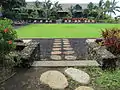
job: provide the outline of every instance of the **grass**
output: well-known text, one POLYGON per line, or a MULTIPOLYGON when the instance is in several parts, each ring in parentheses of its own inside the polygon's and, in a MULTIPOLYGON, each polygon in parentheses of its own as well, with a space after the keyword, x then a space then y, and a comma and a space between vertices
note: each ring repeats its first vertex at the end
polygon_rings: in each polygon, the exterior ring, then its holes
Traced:
MULTIPOLYGON (((90 84, 86 85, 93 88, 95 89, 93 90, 120 90, 120 76, 119 78, 120 73, 120 69, 118 67, 115 71, 111 72, 106 70, 106 71, 101 70, 101 68, 94 67, 90 67, 84 68, 76 67, 76 68, 84 71, 90 75, 91 81, 90 79, 90 84)), ((67 76, 69 83, 69 90, 74 90, 74 88, 81 86, 85 86, 80 84, 80 83, 74 81, 72 78, 68 77, 67 76)))
POLYGON ((98 38, 102 35, 100 35, 101 33, 101 29, 108 28, 120 28, 120 24, 32 24, 27 26, 26 26, 16 29, 17 33, 19 38, 98 38))

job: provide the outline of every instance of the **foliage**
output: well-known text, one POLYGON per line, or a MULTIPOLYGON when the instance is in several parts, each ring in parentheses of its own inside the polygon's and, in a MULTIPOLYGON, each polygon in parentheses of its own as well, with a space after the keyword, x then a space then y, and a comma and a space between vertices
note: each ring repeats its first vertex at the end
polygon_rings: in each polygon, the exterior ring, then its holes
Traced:
POLYGON ((103 70, 99 77, 96 78, 95 83, 99 86, 103 88, 107 88, 103 90, 119 90, 120 88, 120 79, 119 74, 120 76, 120 71, 118 68, 116 71, 112 72, 109 71, 103 72, 103 70))
POLYGON ((3 9, 2 10, 3 16, 7 18, 14 19, 14 16, 15 12, 11 9, 16 8, 25 7, 26 5, 26 4, 25 0, 4 0, 0 2, 0 6, 1 4, 3 9), (12 16, 13 16, 13 17, 12 18, 12 16))
POLYGON ((4 19, 6 20, 0 20, 0 56, 1 56, 0 60, 2 63, 5 57, 5 55, 6 55, 15 48, 14 39, 18 38, 17 37, 16 33, 17 32, 13 31, 12 25, 11 27, 12 21, 8 19, 4 19))
POLYGON ((113 28, 111 29, 107 29, 104 31, 102 31, 102 35, 104 39, 104 44, 107 48, 109 50, 114 54, 119 54, 120 52, 120 29, 113 28))
MULTIPOLYGON (((45 2, 43 4, 37 0, 35 3, 36 8, 37 8, 41 9, 42 13, 41 11, 42 15, 43 17, 44 15, 44 19, 45 18, 49 19, 47 18, 57 19, 58 18, 57 15, 58 17, 57 13, 59 10, 63 10, 62 9, 61 3, 60 5, 59 2, 52 3, 50 0, 45 0, 45 2)), ((39 14, 39 16, 40 16, 40 15, 39 14)))
POLYGON ((11 10, 13 8, 17 8, 24 7, 26 4, 25 0, 4 0, 0 1, 0 6, 1 4, 4 10, 9 9, 11 10))

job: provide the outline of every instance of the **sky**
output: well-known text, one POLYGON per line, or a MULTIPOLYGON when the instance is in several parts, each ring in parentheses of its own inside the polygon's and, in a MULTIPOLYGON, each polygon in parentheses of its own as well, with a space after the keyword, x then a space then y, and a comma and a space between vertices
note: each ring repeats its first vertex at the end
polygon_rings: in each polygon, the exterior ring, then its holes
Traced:
MULTIPOLYGON (((100 1, 98 0, 51 0, 53 3, 57 1, 59 1, 59 3, 90 3, 88 2, 98 3, 100 1)), ((37 0, 26 0, 26 2, 32 2, 37 0)), ((120 0, 115 0, 118 1, 118 4, 116 5, 120 6, 120 0)), ((117 15, 116 16, 120 15, 120 12, 116 12, 117 15)), ((38 0, 41 1, 46 1, 44 0, 38 0)), ((111 15, 114 17, 116 15, 111 15)), ((107 0, 103 0, 105 1, 107 0)))

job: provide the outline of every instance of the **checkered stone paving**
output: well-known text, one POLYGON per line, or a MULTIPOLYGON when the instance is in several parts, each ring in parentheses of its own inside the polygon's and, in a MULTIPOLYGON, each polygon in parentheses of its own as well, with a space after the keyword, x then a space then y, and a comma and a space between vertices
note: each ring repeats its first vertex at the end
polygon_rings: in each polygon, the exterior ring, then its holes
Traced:
MULTIPOLYGON (((60 56, 61 58, 60 60, 58 56, 58 60, 56 61, 66 60, 64 61, 69 60, 67 61, 71 60, 70 57, 67 56, 72 56, 77 57, 73 59, 78 60, 86 60, 87 52, 87 48, 85 43, 86 39, 33 39, 36 40, 39 42, 40 42, 40 49, 39 47, 40 51, 40 61, 51 61, 56 59, 57 57, 56 55, 60 56)), ((37 61, 39 61, 38 59, 37 61)))

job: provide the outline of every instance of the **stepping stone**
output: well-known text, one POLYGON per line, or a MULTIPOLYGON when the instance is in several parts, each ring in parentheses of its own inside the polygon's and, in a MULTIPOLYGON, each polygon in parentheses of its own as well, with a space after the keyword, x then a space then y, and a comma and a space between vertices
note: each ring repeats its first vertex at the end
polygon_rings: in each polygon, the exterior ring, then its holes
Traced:
POLYGON ((54 41, 54 43, 61 43, 61 41, 54 41))
POLYGON ((60 55, 51 55, 51 59, 56 60, 61 60, 62 59, 60 55))
POLYGON ((60 45, 54 45, 53 48, 59 48, 63 46, 60 45))
POLYGON ((76 57, 71 55, 67 56, 65 56, 65 59, 68 60, 76 60, 76 57))
POLYGON ((59 50, 61 50, 61 48, 53 48, 52 50, 54 51, 59 50))
MULTIPOLYGON (((80 83, 81 84, 89 84, 90 82, 90 76, 85 72, 81 70, 74 68, 69 68, 65 70, 65 73, 74 80, 80 83)), ((86 89, 85 88, 85 90, 86 90, 86 89)))
POLYGON ((76 90, 95 90, 93 88, 85 86, 81 86, 75 89, 76 90))
POLYGON ((71 43, 68 41, 63 41, 63 43, 71 43))
POLYGON ((41 75, 40 80, 43 84, 49 85, 50 88, 55 89, 61 89, 59 90, 64 89, 68 86, 68 82, 66 77, 65 76, 65 75, 58 71, 54 70, 50 70, 50 71, 45 72, 41 75))
POLYGON ((73 48, 62 48, 65 50, 73 50, 73 48))
POLYGON ((66 51, 62 53, 66 55, 73 54, 76 52, 72 51, 66 51))
POLYGON ((53 43, 53 45, 61 45, 61 43, 53 43))
POLYGON ((57 55, 62 53, 59 51, 54 51, 50 53, 53 55, 57 55))
POLYGON ((70 45, 70 43, 62 43, 65 45, 70 45))
POLYGON ((63 45, 63 47, 67 47, 68 48, 72 46, 70 45, 63 45))

